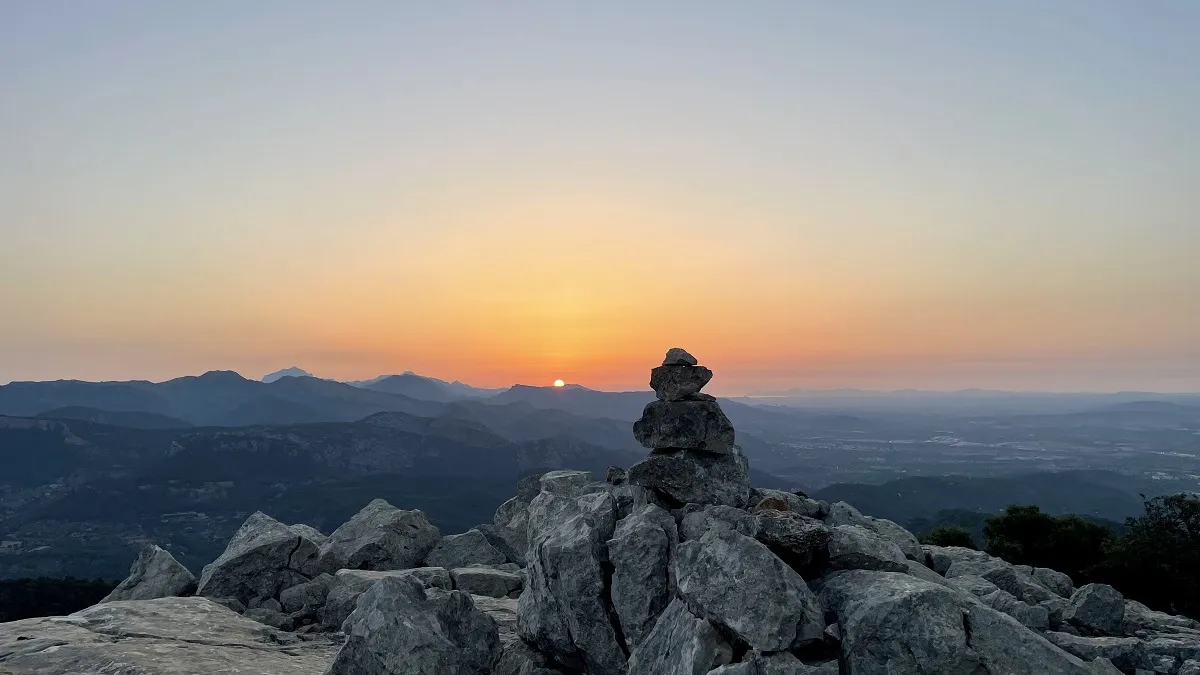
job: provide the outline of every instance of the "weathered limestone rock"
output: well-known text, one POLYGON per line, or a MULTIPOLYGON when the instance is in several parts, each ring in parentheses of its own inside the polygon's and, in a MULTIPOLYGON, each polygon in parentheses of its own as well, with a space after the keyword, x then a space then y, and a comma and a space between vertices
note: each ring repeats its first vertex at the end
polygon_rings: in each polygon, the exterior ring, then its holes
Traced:
POLYGON ((657 619, 670 602, 673 586, 671 582, 671 561, 678 539, 675 521, 667 512, 654 505, 646 505, 622 520, 617 524, 613 538, 607 542, 609 560, 614 568, 611 585, 612 604, 620 620, 621 627, 629 649, 634 649, 654 626, 657 619))
POLYGON ((208 597, 235 598, 247 606, 254 600, 278 597, 280 591, 310 580, 317 572, 318 546, 304 537, 296 534, 287 526, 260 512, 255 512, 233 536, 221 556, 204 568, 198 585, 197 594, 208 597))
POLYGON ((1000 589, 996 590, 979 598, 985 605, 1012 617, 1028 628, 1041 632, 1048 630, 1050 626, 1049 617, 1049 612, 1046 607, 1030 605, 1018 599, 1014 596, 1000 589))
POLYGON ((521 593, 524 583, 524 577, 519 573, 504 571, 486 567, 467 567, 450 570, 450 574, 454 584, 454 588, 474 595, 495 598, 515 598, 521 593))
POLYGON ((272 608, 264 607, 246 609, 243 615, 245 617, 280 630, 289 631, 295 629, 294 620, 289 616, 272 608))
POLYGON ((294 524, 287 527, 297 535, 305 538, 311 541, 319 547, 327 541, 328 537, 315 528, 305 524, 294 524))
POLYGON ((734 530, 744 535, 754 537, 757 532, 757 522, 754 517, 743 510, 729 506, 719 505, 702 506, 698 504, 689 504, 682 509, 683 514, 679 531, 681 540, 691 540, 700 538, 711 529, 717 528, 734 530))
POLYGON ((695 614, 735 633, 755 649, 762 651, 778 651, 805 646, 822 641, 825 624, 815 597, 800 576, 758 541, 730 530, 714 529, 699 539, 680 544, 675 559, 675 573, 679 596, 695 614))
POLYGON ((329 669, 329 675, 475 675, 489 671, 500 656, 500 643, 495 622, 475 607, 469 595, 458 591, 427 590, 415 579, 400 577, 382 579, 361 595, 357 607, 345 623, 346 641, 329 669))
POLYGON ((453 588, 453 583, 448 571, 442 568, 417 568, 408 570, 380 571, 352 570, 339 570, 331 583, 323 606, 318 613, 319 621, 324 628, 338 630, 353 611, 360 596, 377 582, 385 578, 402 577, 415 579, 425 587, 449 590, 453 588))
POLYGON ((1181 664, 1180 668, 1177 675, 1200 675, 1200 660, 1193 660, 1189 659, 1181 664))
POLYGON ((668 402, 692 400, 711 379, 713 374, 711 370, 702 366, 676 365, 664 365, 652 369, 651 374, 650 385, 659 400, 668 402))
POLYGON ((517 631, 517 600, 510 598, 497 598, 475 595, 471 595, 471 599, 476 608, 492 619, 497 627, 500 644, 502 649, 515 642, 519 642, 517 631))
POLYGON ((1075 591, 1071 598, 1069 606, 1063 613, 1063 620, 1090 634, 1099 635, 1120 635, 1124 619, 1125 607, 1124 597, 1112 587, 1104 584, 1089 584, 1075 591))
POLYGON ((833 535, 829 528, 820 521, 788 511, 760 510, 755 514, 756 528, 755 537, 795 570, 802 573, 808 572, 828 557, 828 545, 833 535))
POLYGON ((892 521, 863 515, 856 509, 845 502, 838 502, 831 505, 824 520, 827 525, 834 526, 842 525, 859 526, 896 545, 905 557, 914 560, 925 561, 925 553, 914 535, 892 521))
POLYGON ((641 418, 634 425, 634 436, 644 447, 656 450, 669 450, 676 449, 699 450, 714 454, 728 454, 734 446, 735 438, 734 428, 716 401, 710 397, 691 400, 670 401, 656 400, 646 405, 641 418))
POLYGON ((1107 659, 1119 669, 1131 671, 1145 666, 1147 659, 1141 641, 1136 638, 1102 637, 1083 637, 1060 632, 1046 632, 1045 636, 1051 643, 1084 661, 1092 661, 1099 657, 1107 659))
POLYGON ((908 571, 908 565, 903 554, 895 544, 877 536, 872 532, 860 526, 846 525, 838 525, 833 527, 827 546, 830 567, 835 570, 849 570, 856 569, 901 572, 908 571))
POLYGON ((332 573, 340 569, 394 570, 420 567, 428 553, 442 540, 438 529, 429 522, 425 514, 418 510, 407 511, 396 508, 381 498, 371 502, 347 522, 335 530, 320 549, 320 570, 332 573))
POLYGON ((692 614, 681 600, 675 599, 661 614, 651 630, 634 650, 630 658, 628 675, 691 675, 709 672, 716 667, 729 663, 734 651, 711 623, 692 614))
POLYGON ((586 491, 594 484, 594 478, 591 472, 571 470, 558 470, 545 473, 539 479, 540 491, 563 495, 577 495, 586 491))
POLYGON ((1034 633, 1010 616, 976 604, 969 609, 965 623, 969 628, 969 644, 981 657, 989 672, 1018 675, 1095 675, 1095 671, 1078 658, 1056 647, 1040 635, 1034 633))
POLYGON ((503 648, 501 657, 495 667, 493 675, 563 675, 562 671, 558 669, 550 659, 519 639, 503 648))
POLYGON ((508 561, 507 556, 500 550, 491 544, 485 534, 478 530, 474 529, 461 534, 445 536, 425 559, 425 566, 451 569, 467 567, 474 564, 501 564, 508 561))
POLYGON ((0 623, 0 671, 8 675, 53 675, 115 673, 167 675, 212 675, 216 673, 252 673, 256 675, 322 675, 332 661, 338 645, 321 635, 307 641, 253 621, 203 597, 167 598, 102 603, 69 616, 0 623))
POLYGON ((840 671, 839 666, 836 660, 817 664, 808 664, 801 661, 787 651, 768 654, 750 653, 742 662, 721 667, 710 672, 709 675, 839 675, 840 671))
POLYGON ((330 589, 335 579, 331 574, 323 573, 312 580, 284 590, 280 593, 279 600, 282 610, 290 613, 299 611, 306 607, 317 608, 324 605, 330 589))
POLYGON ((615 613, 608 598, 605 544, 615 532, 615 501, 607 492, 585 494, 575 497, 544 491, 529 504, 528 583, 518 602, 518 630, 521 638, 563 665, 595 675, 624 675, 627 655, 614 623, 615 613))
POLYGON ((629 483, 651 489, 676 504, 717 504, 742 508, 746 505, 749 496, 750 486, 748 463, 738 447, 734 445, 728 454, 716 455, 686 451, 671 453, 656 453, 633 465, 629 470, 629 483))
POLYGON ((523 546, 527 545, 526 535, 522 533, 519 538, 492 524, 483 524, 473 528, 485 537, 489 544, 503 554, 507 562, 513 563, 523 567, 525 564, 524 549, 517 550, 517 543, 523 546))
POLYGON ((669 349, 663 362, 662 365, 689 365, 694 366, 698 364, 697 359, 681 348, 675 348, 669 349))
POLYGON ((1074 585, 1070 577, 1067 575, 1048 568, 1034 568, 1032 572, 1032 577, 1044 587, 1063 598, 1070 598, 1074 592, 1074 585))
POLYGON ((130 569, 129 576, 123 581, 108 595, 100 602, 109 602, 123 600, 140 600, 191 595, 197 587, 197 582, 194 576, 167 551, 155 545, 144 546, 130 569))
POLYGON ((777 490, 761 488, 753 488, 750 502, 755 505, 753 511, 766 510, 785 511, 812 518, 821 519, 827 514, 829 505, 816 500, 793 493, 777 490))

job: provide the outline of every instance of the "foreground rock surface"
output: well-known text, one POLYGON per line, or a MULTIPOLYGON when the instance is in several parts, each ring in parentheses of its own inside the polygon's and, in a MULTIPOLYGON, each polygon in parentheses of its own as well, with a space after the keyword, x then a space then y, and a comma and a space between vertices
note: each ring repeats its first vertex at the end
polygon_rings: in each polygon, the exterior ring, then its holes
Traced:
POLYGON ((141 600, 192 595, 196 589, 197 581, 190 571, 176 560, 170 553, 156 545, 147 545, 141 551, 132 566, 128 577, 124 580, 108 595, 100 602, 108 602, 126 600, 141 600))
POLYGON ((500 656, 500 640, 495 622, 477 608, 466 593, 437 589, 426 590, 415 578, 391 577, 379 581, 362 595, 355 610, 345 623, 346 641, 329 669, 329 675, 476 675, 489 672, 500 656))
POLYGON ((212 675, 218 673, 253 673, 257 675, 323 675, 333 659, 339 645, 324 636, 309 640, 264 626, 203 597, 172 598, 104 603, 69 616, 0 623, 0 672, 10 675, 88 675, 106 673, 138 675, 212 675))

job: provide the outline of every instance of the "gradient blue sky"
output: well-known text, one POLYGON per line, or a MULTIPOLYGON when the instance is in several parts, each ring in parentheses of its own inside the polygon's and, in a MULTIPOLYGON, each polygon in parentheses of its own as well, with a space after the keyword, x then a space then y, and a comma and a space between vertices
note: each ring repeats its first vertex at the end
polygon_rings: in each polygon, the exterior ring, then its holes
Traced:
POLYGON ((717 393, 800 387, 1200 390, 1200 2, 606 2, 66 2, 0 2, 0 382, 24 379, 159 379, 224 367, 254 376, 295 363, 327 377, 356 378, 407 369, 489 385, 564 379, 603 388, 643 387, 647 369, 667 346, 685 345, 715 369, 717 393))

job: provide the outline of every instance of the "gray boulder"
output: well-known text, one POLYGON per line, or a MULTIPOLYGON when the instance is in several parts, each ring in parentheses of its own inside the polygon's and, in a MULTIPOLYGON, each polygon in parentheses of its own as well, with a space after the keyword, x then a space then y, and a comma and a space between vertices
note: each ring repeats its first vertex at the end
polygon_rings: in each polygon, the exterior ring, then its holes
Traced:
POLYGON ((908 564, 904 555, 894 543, 877 536, 872 532, 860 526, 848 525, 835 525, 832 530, 827 546, 829 565, 833 570, 851 570, 855 569, 903 572, 908 571, 908 564))
POLYGON ((1057 597, 1039 602, 1038 605, 1045 608, 1048 614, 1049 629, 1057 631, 1062 627, 1062 620, 1063 614, 1069 605, 1069 601, 1061 597, 1057 597))
POLYGON ((501 656, 494 670, 492 675, 564 675, 549 658, 521 640, 517 640, 503 647, 501 656))
POLYGON ((305 538, 311 541, 319 547, 327 541, 328 537, 315 528, 305 524, 294 524, 287 527, 297 535, 305 538))
POLYGON ((1125 598, 1112 587, 1104 584, 1089 584, 1075 591, 1071 598, 1069 606, 1063 613, 1063 620, 1084 632, 1095 635, 1121 635, 1125 609, 1125 598))
POLYGON ((733 446, 729 453, 719 455, 687 451, 671 453, 655 453, 629 468, 628 483, 653 490, 676 504, 715 504, 743 508, 748 501, 750 488, 748 464, 739 447, 733 446))
POLYGON ((650 631, 633 651, 629 661, 628 675, 692 675, 708 673, 715 668, 728 663, 732 659, 733 650, 711 623, 693 615, 682 601, 675 599, 661 614, 650 631))
POLYGON ((296 534, 284 524, 260 512, 255 512, 233 536, 221 556, 204 568, 198 584, 197 594, 208 597, 235 598, 247 606, 253 601, 277 597, 282 590, 308 581, 317 574, 318 546, 304 537, 296 534))
POLYGON ((475 607, 493 620, 497 627, 500 643, 502 650, 512 643, 520 641, 517 634, 517 600, 510 598, 499 598, 470 595, 475 607))
POLYGON ((785 491, 760 488, 752 489, 751 501, 754 505, 754 512, 762 510, 784 511, 812 518, 822 519, 827 512, 828 505, 816 500, 785 491))
POLYGON ((654 505, 646 505, 622 520, 617 524, 613 538, 607 542, 609 560, 613 566, 611 589, 612 605, 618 616, 628 647, 632 650, 652 628, 672 597, 671 562, 678 540, 675 521, 667 512, 654 505))
POLYGON ((675 559, 675 575, 679 596, 695 614, 736 634, 753 648, 762 651, 777 651, 806 646, 822 641, 825 625, 820 607, 803 579, 760 542, 730 530, 714 529, 699 539, 680 544, 675 559))
POLYGON ((608 597, 608 577, 605 545, 615 532, 615 500, 606 492, 587 494, 575 497, 543 491, 529 506, 528 583, 518 602, 518 631, 521 638, 563 665, 595 675, 624 675, 627 655, 612 619, 615 615, 608 597))
POLYGON ((1125 618, 1123 632, 1127 634, 1150 633, 1167 633, 1178 632, 1181 628, 1185 631, 1200 631, 1200 622, 1186 617, 1173 615, 1149 609, 1146 605, 1136 601, 1127 600, 1125 604, 1125 618))
POLYGON ((1000 589, 996 590, 979 598, 982 603, 996 610, 1004 613, 1012 617, 1028 628, 1041 632, 1047 631, 1050 627, 1049 612, 1046 607, 1030 605, 1018 599, 1014 596, 1000 589))
POLYGON ((339 629, 355 608, 358 600, 363 593, 377 582, 383 579, 396 577, 413 578, 427 588, 453 589, 453 583, 448 571, 442 568, 418 568, 409 570, 379 571, 353 570, 339 570, 330 585, 324 604, 318 612, 319 623, 330 631, 339 629))
POLYGON ((107 596, 100 602, 109 602, 123 600, 140 600, 179 596, 187 596, 193 594, 197 586, 196 578, 166 550, 152 544, 143 547, 130 569, 129 575, 107 596))
POLYGON ((689 504, 684 507, 679 529, 680 538, 684 540, 699 539, 711 529, 717 528, 734 530, 744 535, 754 537, 757 531, 757 522, 754 517, 741 509, 722 505, 709 505, 689 504))
POLYGON ((504 571, 486 567, 469 567, 450 570, 450 575, 453 581, 455 589, 463 591, 473 595, 495 598, 515 598, 520 594, 524 584, 524 577, 519 573, 504 571))
POLYGON ((969 629, 969 645, 979 654, 988 670, 984 672, 1019 675, 1095 675, 1095 671, 1080 659, 1056 647, 1042 636, 1032 632, 1012 617, 983 606, 975 605, 969 609, 965 622, 969 629))
POLYGON ((664 365, 652 369, 651 374, 650 385, 659 400, 669 402, 692 400, 711 379, 713 374, 711 370, 702 366, 674 365, 664 365))
POLYGON ((694 366, 698 364, 698 360, 682 348, 675 347, 668 350, 664 359, 662 365, 689 365, 694 366))
POLYGON ((467 567, 474 564, 502 564, 508 561, 507 556, 490 542, 484 533, 475 528, 464 533, 445 536, 425 559, 425 566, 450 569, 467 567))
POLYGON ((755 537, 795 570, 802 573, 812 569, 824 560, 828 553, 828 545, 832 537, 832 532, 820 521, 788 511, 758 510, 755 516, 755 537))
POLYGON ((669 401, 657 400, 647 404, 640 419, 634 423, 634 436, 644 447, 657 450, 670 449, 700 450, 714 454, 724 454, 730 452, 735 442, 735 430, 715 399, 697 393, 694 400, 669 401))
POLYGON ((324 605, 330 589, 335 579, 331 574, 323 573, 312 580, 284 590, 280 593, 279 600, 283 611, 290 613, 300 611, 305 607, 316 608, 324 605))
POLYGON ((323 675, 339 647, 326 636, 316 635, 307 640, 256 622, 203 597, 169 597, 149 600, 117 601, 99 604, 66 617, 52 617, 0 623, 0 671, 8 675, 91 675, 95 674, 210 675, 218 673, 241 673, 257 675, 323 675))
POLYGON ((827 525, 834 526, 842 525, 859 526, 896 545, 905 557, 914 560, 925 561, 925 553, 915 536, 902 527, 892 521, 863 515, 856 509, 845 502, 837 502, 830 506, 829 511, 824 520, 827 525))
POLYGON ((1044 587, 1062 598, 1070 598, 1073 594, 1075 589, 1073 582, 1069 576, 1051 569, 1045 568, 1033 568, 1032 573, 1033 578, 1044 587))
POLYGON ((1200 660, 1195 660, 1189 659, 1182 663, 1178 671, 1177 675, 1200 675, 1200 660))
POLYGON ((398 509, 381 498, 371 502, 347 522, 335 530, 320 549, 320 570, 332 573, 340 569, 394 570, 420 567, 430 551, 442 540, 438 529, 430 523, 423 511, 398 509))
POLYGON ((981 598, 990 594, 1000 589, 993 583, 981 577, 974 575, 963 575, 954 577, 948 577, 947 580, 950 584, 972 595, 977 598, 981 598))
POLYGON ((1078 657, 1084 661, 1093 661, 1098 657, 1107 659, 1119 669, 1131 671, 1145 666, 1147 659, 1141 641, 1136 638, 1102 637, 1087 637, 1052 631, 1045 634, 1046 639, 1059 648, 1078 657))
POLYGON ((346 641, 328 671, 330 675, 475 675, 489 672, 499 658, 500 645, 496 623, 475 607, 469 595, 458 591, 426 590, 413 578, 393 577, 378 581, 362 595, 355 610, 344 624, 346 641))
POLYGON ((583 493, 596 491, 594 476, 591 472, 574 470, 554 470, 541 475, 539 481, 540 491, 569 496, 576 496, 583 493))
POLYGON ((887 675, 905 673, 928 675, 957 673, 981 675, 982 657, 971 648, 964 625, 963 609, 968 603, 955 591, 902 573, 855 570, 835 573, 825 578, 818 593, 822 606, 836 615, 841 632, 841 656, 849 672, 858 675, 887 675))
POLYGON ((483 524, 473 528, 484 536, 490 545, 502 553, 507 561, 522 567, 526 564, 523 547, 528 543, 524 531, 524 522, 522 522, 522 532, 519 537, 492 524, 483 524), (518 543, 523 548, 518 549, 518 543))
POLYGON ((247 609, 242 615, 247 618, 280 630, 291 631, 295 627, 293 619, 288 615, 271 608, 265 607, 247 609))

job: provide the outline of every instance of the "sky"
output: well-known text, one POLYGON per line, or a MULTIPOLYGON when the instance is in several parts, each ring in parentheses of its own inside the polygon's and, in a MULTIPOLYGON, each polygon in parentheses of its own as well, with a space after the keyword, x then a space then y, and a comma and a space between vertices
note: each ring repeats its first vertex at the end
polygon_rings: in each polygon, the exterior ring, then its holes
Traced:
POLYGON ((684 346, 715 371, 714 393, 811 388, 1200 391, 1200 2, 1097 0, 785 2, 397 2, 43 0, 0 4, 0 381, 59 379, 162 379, 224 368, 252 377, 295 364, 326 378, 359 379, 405 370, 487 386, 564 380, 604 389, 642 389, 667 347, 684 346))

